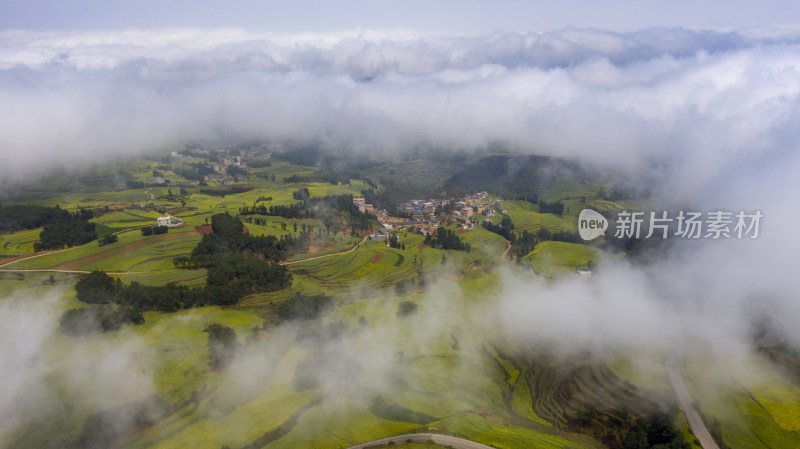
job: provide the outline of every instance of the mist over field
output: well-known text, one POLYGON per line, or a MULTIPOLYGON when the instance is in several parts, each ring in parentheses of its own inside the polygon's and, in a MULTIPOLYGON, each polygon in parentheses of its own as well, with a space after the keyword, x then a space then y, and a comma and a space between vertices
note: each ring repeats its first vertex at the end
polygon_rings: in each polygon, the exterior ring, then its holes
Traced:
MULTIPOLYGON (((496 143, 522 153, 562 157, 652 191, 652 210, 760 210, 764 214, 758 239, 677 242, 649 253, 646 265, 608 258, 590 283, 571 278, 548 283, 515 269, 501 269, 497 290, 483 301, 461 309, 463 291, 441 278, 419 299, 420 311, 405 321, 396 320, 394 304, 386 309, 386 321, 352 334, 312 342, 322 349, 311 381, 344 390, 354 378, 369 392, 393 389, 391 370, 401 354, 459 334, 464 352, 486 337, 563 356, 588 353, 602 357, 631 352, 718 354, 725 361, 714 368, 745 362, 754 352, 755 336, 800 346, 800 304, 797 300, 798 222, 800 103, 800 34, 792 31, 710 31, 675 28, 617 32, 573 28, 539 33, 500 32, 478 36, 450 36, 408 31, 370 31, 293 34, 255 33, 234 28, 176 29, 118 31, 0 31, 0 186, 34 181, 56 167, 71 169, 149 153, 186 142, 264 141, 320 144, 331 150, 346 149, 370 156, 396 156, 413 149, 425 152, 485 149, 496 143), (403 331, 415 337, 400 343, 393 337, 403 331)), ((108 399, 105 407, 148 397, 153 391, 149 357, 154 355, 139 335, 126 335, 124 344, 74 352, 75 363, 51 366, 40 357, 58 324, 53 298, 16 298, 0 304, 0 384, 0 442, 58 399, 36 389, 35 384, 69 389, 72 400, 108 399), (115 388, 117 378, 124 378, 127 390, 115 388)), ((296 325, 271 329, 269 338, 249 348, 222 377, 221 385, 246 397, 266 388, 280 369, 275 364, 304 334, 296 325)))
POLYGON ((618 169, 636 181, 651 181, 683 199, 697 197, 696 190, 731 178, 740 167, 750 168, 793 157, 785 145, 796 133, 798 83, 798 35, 786 31, 777 33, 693 31, 676 28, 624 33, 574 29, 537 33, 497 33, 476 37, 448 37, 409 32, 356 31, 325 34, 257 34, 234 29, 179 29, 113 32, 51 32, 5 31, 0 34, 0 76, 2 173, 5 182, 18 181, 60 166, 74 167, 123 155, 139 154, 188 141, 235 141, 262 139, 273 141, 320 142, 332 148, 354 149, 366 153, 395 153, 411 149, 433 150, 478 149, 497 142, 519 151, 577 159, 597 167, 618 169))

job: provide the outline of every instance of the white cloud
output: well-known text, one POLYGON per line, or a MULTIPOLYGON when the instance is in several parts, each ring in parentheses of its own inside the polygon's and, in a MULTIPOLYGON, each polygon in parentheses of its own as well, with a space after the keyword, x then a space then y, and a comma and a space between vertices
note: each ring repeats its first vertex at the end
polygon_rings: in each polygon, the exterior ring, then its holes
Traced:
POLYGON ((192 139, 223 137, 310 140, 323 138, 333 144, 372 151, 401 149, 416 145, 443 148, 475 148, 500 139, 524 151, 583 159, 598 164, 637 170, 655 162, 675 167, 670 175, 699 186, 745 155, 771 151, 764 144, 770 133, 795 114, 800 79, 798 49, 791 37, 771 38, 679 30, 652 30, 625 34, 573 29, 539 34, 498 34, 473 38, 432 36, 415 33, 366 31, 332 34, 283 35, 250 33, 234 29, 171 29, 155 31, 49 33, 7 32, 0 34, 0 78, 2 175, 8 179, 57 165, 75 165, 116 155, 148 151, 192 139))

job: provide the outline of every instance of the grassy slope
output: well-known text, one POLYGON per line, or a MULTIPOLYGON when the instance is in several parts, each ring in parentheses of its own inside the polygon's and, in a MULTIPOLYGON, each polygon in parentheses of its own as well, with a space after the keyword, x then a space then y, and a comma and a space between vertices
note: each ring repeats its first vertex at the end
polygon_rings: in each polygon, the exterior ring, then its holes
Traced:
POLYGON ((601 251, 596 248, 585 245, 571 243, 552 241, 548 241, 537 244, 534 250, 523 259, 532 265, 537 272, 547 277, 553 277, 570 274, 578 267, 585 266, 590 260, 596 263, 600 260, 601 255, 601 251))
POLYGON ((37 229, 22 231, 16 233, 0 235, 0 257, 9 257, 33 253, 34 243, 38 241, 42 228, 37 228, 37 229))
MULTIPOLYGON (((418 301, 422 312, 436 304, 426 303, 423 295, 395 296, 383 288, 422 273, 433 276, 451 269, 457 276, 440 281, 446 286, 453 282, 472 294, 464 296, 465 305, 486 296, 498 279, 488 269, 505 247, 503 238, 479 228, 461 235, 474 246, 473 253, 435 250, 422 244, 422 236, 401 234, 406 250, 387 248, 383 242, 368 242, 352 253, 312 260, 292 265, 295 282, 289 290, 245 299, 242 309, 205 308, 168 314, 146 313, 146 325, 77 342, 57 335, 46 356, 57 358, 79 345, 88 348, 122 344, 130 337, 144 340, 143 350, 156 362, 140 368, 153 374, 155 391, 174 405, 186 404, 194 391, 201 392, 199 404, 184 407, 170 419, 140 437, 131 447, 205 447, 217 449, 224 444, 239 446, 276 427, 316 397, 313 391, 295 392, 290 384, 296 364, 307 355, 296 346, 277 360, 274 374, 264 373, 263 391, 245 399, 227 390, 220 374, 209 371, 204 328, 213 321, 236 328, 240 341, 263 320, 251 311, 260 310, 297 292, 337 294, 349 300, 330 317, 356 329, 362 316, 370 327, 379 328, 395 318, 399 301, 418 301), (368 299, 358 299, 367 290, 368 299)), ((404 349, 405 369, 399 373, 419 388, 386 391, 389 400, 405 408, 439 418, 428 429, 450 433, 503 448, 552 447, 583 447, 567 440, 531 409, 531 392, 525 377, 527 371, 488 346, 487 353, 453 349, 450 329, 434 330, 424 347, 416 346, 417 336, 401 327, 395 343, 404 349), (509 410, 503 396, 510 395, 509 410)), ((186 238, 164 242, 141 236, 138 231, 121 232, 119 243, 102 248, 93 243, 61 253, 21 262, 12 268, 46 268, 97 255, 98 260, 79 267, 143 271, 146 273, 125 275, 125 279, 157 284, 175 280, 192 284, 203 282, 204 270, 172 270, 170 258, 188 252, 200 238, 189 233, 216 212, 236 213, 240 206, 253 203, 261 196, 272 196, 268 204, 291 204, 293 191, 306 186, 314 196, 357 192, 366 186, 361 182, 335 186, 320 183, 284 184, 280 180, 294 174, 311 174, 311 169, 276 161, 273 166, 256 170, 277 182, 253 175, 247 183, 262 189, 220 198, 201 194, 191 187, 185 202, 189 210, 176 214, 190 226, 169 232, 186 232, 186 238), (102 257, 118 245, 146 242, 140 249, 112 257, 102 257)), ((719 414, 727 442, 733 447, 765 447, 764 441, 776 442, 772 447, 797 447, 799 389, 776 378, 767 383, 724 399, 708 398, 697 391, 703 409, 719 414)), ((339 447, 418 429, 418 424, 375 417, 362 400, 345 396, 330 399, 304 412, 292 432, 267 447, 339 447)), ((612 203, 591 198, 594 186, 561 186, 541 197, 547 201, 564 200, 569 210, 563 217, 538 213, 538 206, 522 201, 503 202, 519 230, 575 230, 575 216, 582 207, 610 210, 635 207, 633 202, 612 203)), ((546 276, 567 274, 590 259, 598 261, 598 250, 584 245, 549 242, 541 244, 527 258, 546 276)), ((49 202, 68 208, 149 202, 148 190, 158 197, 167 194, 167 187, 114 192, 59 195, 49 202)), ((113 230, 151 224, 159 214, 136 209, 105 214, 93 220, 113 230)), ((641 375, 622 359, 608 363, 614 372, 631 383, 657 391, 664 391, 664 377, 641 375)), ((247 225, 253 234, 292 235, 295 222, 317 227, 320 223, 270 217, 267 226, 247 225), (285 220, 288 230, 279 228, 285 220)), ((24 254, 32 248, 31 237, 37 230, 2 236, 12 254, 24 254)), ((97 411, 96 404, 80 404, 59 428, 76 434, 87 414, 97 411)), ((349 248, 358 239, 340 234, 332 237, 320 254, 337 252, 349 248)), ((47 281, 49 275, 27 275, 23 281, 12 276, 0 283, 0 288, 13 289, 19 283, 47 281)), ((84 306, 68 294, 61 307, 84 306)), ((180 207, 179 201, 155 200, 163 208, 180 207)), ((469 341, 481 345, 490 337, 470 334, 469 341)), ((138 176, 145 180, 152 166, 143 166, 138 176)), ((55 282, 74 277, 55 274, 55 282)))
POLYGON ((747 371, 736 367, 723 371, 712 369, 711 358, 704 360, 695 359, 686 363, 684 375, 691 381, 686 383, 693 397, 700 405, 699 409, 707 422, 716 419, 720 423, 725 443, 733 449, 784 448, 795 448, 800 446, 800 387, 790 383, 774 371, 762 361, 754 358, 747 361, 747 371))

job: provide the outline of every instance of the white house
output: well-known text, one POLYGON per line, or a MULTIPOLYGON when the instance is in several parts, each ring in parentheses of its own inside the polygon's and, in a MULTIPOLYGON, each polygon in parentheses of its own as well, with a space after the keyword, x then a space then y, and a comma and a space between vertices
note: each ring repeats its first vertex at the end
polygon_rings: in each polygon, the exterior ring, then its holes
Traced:
POLYGON ((158 217, 157 220, 157 225, 160 226, 170 226, 171 224, 171 216, 168 216, 164 217, 158 217))

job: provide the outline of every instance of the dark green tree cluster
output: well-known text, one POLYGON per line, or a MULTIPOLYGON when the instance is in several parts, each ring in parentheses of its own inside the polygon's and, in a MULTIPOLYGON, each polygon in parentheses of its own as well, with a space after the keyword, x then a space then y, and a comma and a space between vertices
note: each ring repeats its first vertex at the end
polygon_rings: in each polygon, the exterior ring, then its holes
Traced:
POLYGON ((231 306, 241 298, 253 293, 278 290, 288 287, 291 283, 291 275, 285 267, 250 257, 244 258, 229 254, 221 257, 219 261, 208 269, 209 278, 206 286, 192 288, 171 283, 163 286, 147 286, 134 281, 127 285, 110 277, 102 271, 95 271, 81 278, 76 285, 78 299, 84 302, 96 304, 113 304, 127 306, 140 310, 155 310, 165 312, 171 312, 181 309, 211 305, 231 306))
POLYGON ((239 209, 240 215, 258 215, 279 216, 285 218, 314 218, 313 213, 307 209, 301 204, 295 204, 291 205, 275 205, 271 206, 261 205, 255 205, 251 207, 245 206, 239 209))
POLYGON ((89 416, 84 422, 82 434, 73 444, 65 447, 88 449, 105 449, 115 447, 122 447, 125 441, 137 432, 157 424, 173 412, 172 407, 165 401, 157 396, 152 396, 142 401, 113 407, 89 416))
POLYGON ((125 324, 140 325, 144 323, 144 318, 140 310, 127 306, 115 307, 105 306, 66 310, 60 318, 60 330, 63 334, 71 336, 84 336, 104 332, 118 330, 125 324))
POLYGON ((204 330, 208 335, 209 365, 212 369, 219 370, 227 368, 235 357, 240 347, 235 331, 231 328, 218 323, 213 323, 204 330))
POLYGON ((227 174, 231 176, 246 176, 248 173, 246 169, 242 167, 234 165, 227 165, 226 170, 227 174))
MULTIPOLYGON (((268 261, 276 262, 284 259, 290 253, 304 250, 307 243, 307 238, 302 238, 295 239, 289 236, 283 236, 279 238, 275 236, 254 236, 244 233, 244 225, 240 219, 225 213, 223 214, 215 214, 211 219, 213 233, 204 236, 192 252, 192 259, 201 263, 194 265, 203 267, 215 264, 209 256, 228 253, 234 253, 242 255, 253 255, 268 261)), ((184 259, 175 259, 183 262, 184 267, 188 267, 184 259)))
POLYGON ((205 175, 208 175, 214 173, 213 167, 205 161, 202 162, 192 163, 173 168, 172 171, 185 178, 190 180, 201 181, 205 175))
POLYGON ((280 205, 268 206, 255 204, 251 207, 245 206, 239 209, 240 215, 263 215, 297 219, 308 218, 318 218, 323 220, 327 225, 343 220, 352 231, 369 229, 374 224, 375 218, 373 214, 363 213, 353 203, 353 195, 332 195, 316 198, 311 198, 307 187, 293 192, 293 198, 301 203, 290 205, 280 205))
POLYGON ((402 317, 412 315, 416 313, 418 309, 418 305, 411 301, 403 301, 398 304, 398 309, 396 313, 397 317, 402 317))
POLYGON ((112 278, 102 271, 96 270, 80 278, 76 284, 77 297, 80 301, 93 304, 109 304, 119 302, 124 286, 120 280, 112 278))
POLYGON ((286 267, 274 262, 267 262, 256 257, 242 257, 232 253, 226 253, 213 258, 213 263, 209 266, 205 292, 206 298, 210 303, 220 305, 234 305, 240 299, 251 294, 281 290, 288 287, 291 283, 291 275, 286 267))
POLYGON ((167 233, 169 229, 167 226, 145 226, 141 228, 142 235, 147 236, 163 234, 167 233))
POLYGON ((308 201, 310 198, 310 193, 308 188, 302 188, 292 193, 293 198, 302 202, 308 201))
POLYGON ((50 250, 81 245, 97 239, 95 224, 87 221, 94 216, 91 210, 82 209, 74 213, 69 213, 64 218, 44 225, 43 229, 39 237, 39 242, 34 243, 34 251, 50 250))
POLYGON ((623 441, 622 447, 625 449, 689 449, 690 447, 688 443, 684 441, 682 433, 674 426, 672 417, 666 413, 662 412, 654 412, 643 419, 639 419, 623 441))
POLYGON ((104 237, 98 239, 98 242, 99 246, 104 246, 110 244, 116 243, 118 240, 118 236, 115 234, 111 234, 104 237))
POLYGON ((514 224, 510 217, 504 214, 500 224, 496 225, 488 221, 483 224, 483 228, 502 236, 511 243, 511 253, 512 257, 522 257, 530 253, 538 243, 546 241, 559 241, 571 243, 582 243, 582 241, 577 233, 562 231, 552 232, 546 229, 541 228, 535 232, 529 232, 526 230, 521 233, 513 233, 514 224))
POLYGON ((507 240, 512 240, 513 236, 514 223, 509 216, 503 215, 501 223, 496 225, 489 220, 485 221, 482 225, 484 228, 503 237, 507 240))
POLYGON ((227 195, 242 193, 249 191, 251 187, 237 185, 233 185, 220 189, 201 189, 197 192, 199 193, 211 196, 221 197, 225 197, 227 195))
POLYGON ((425 237, 424 243, 430 247, 448 250, 459 250, 469 252, 471 251, 471 245, 465 242, 459 237, 455 231, 441 227, 436 230, 435 234, 430 234, 425 237))
POLYGON ((332 308, 333 298, 328 296, 320 295, 303 295, 298 293, 289 299, 283 302, 278 310, 278 314, 281 319, 286 321, 295 320, 313 320, 319 317, 332 308))
POLYGON ((539 213, 550 213, 560 215, 562 215, 564 211, 564 204, 560 201, 552 202, 548 202, 541 200, 538 201, 539 209, 539 213))
POLYGON ((14 232, 22 230, 33 229, 57 222, 67 221, 71 218, 69 212, 57 206, 53 207, 49 207, 34 205, 10 205, 4 206, 0 205, 0 232, 14 232))
POLYGON ((511 243, 511 256, 522 257, 532 252, 537 244, 546 241, 558 241, 570 243, 583 243, 578 234, 565 231, 560 231, 552 232, 542 228, 533 233, 526 231, 512 234, 511 243))

